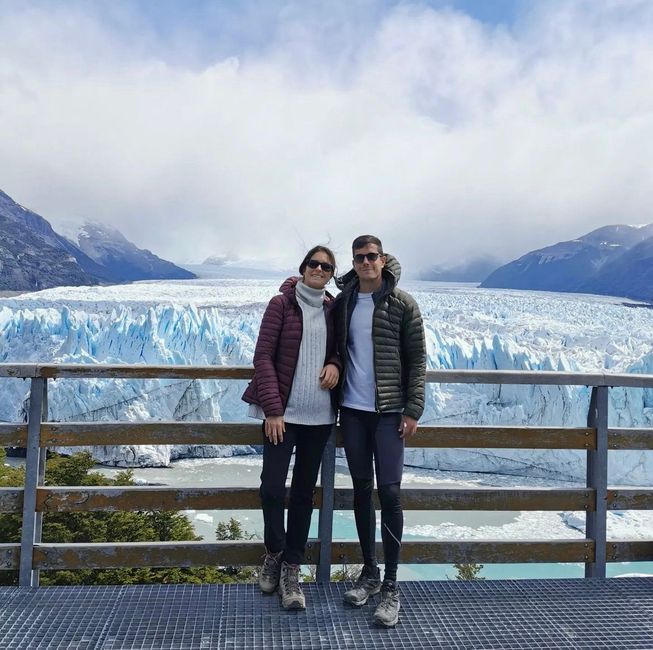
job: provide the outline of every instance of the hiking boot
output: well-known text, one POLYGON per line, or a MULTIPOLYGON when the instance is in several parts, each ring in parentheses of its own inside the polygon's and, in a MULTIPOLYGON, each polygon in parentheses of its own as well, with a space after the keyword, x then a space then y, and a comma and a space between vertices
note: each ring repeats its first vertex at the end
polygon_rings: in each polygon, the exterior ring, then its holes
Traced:
POLYGON ((281 572, 279 584, 279 592, 282 608, 288 610, 305 609, 305 596, 299 584, 299 575, 300 565, 296 564, 289 564, 285 561, 281 563, 281 572))
POLYGON ((374 623, 380 626, 387 627, 393 627, 397 624, 399 617, 400 604, 399 599, 399 591, 397 583, 391 580, 384 580, 381 589, 381 601, 374 612, 373 619, 374 623))
POLYGON ((259 579, 259 584, 260 588, 264 593, 271 594, 277 589, 279 583, 281 567, 281 559, 283 551, 276 553, 271 553, 266 550, 266 552, 260 574, 259 579))
POLYGON ((345 603, 353 606, 360 607, 367 603, 369 597, 378 593, 381 589, 380 571, 378 567, 372 567, 364 566, 359 577, 356 581, 351 589, 345 592, 343 598, 345 603))

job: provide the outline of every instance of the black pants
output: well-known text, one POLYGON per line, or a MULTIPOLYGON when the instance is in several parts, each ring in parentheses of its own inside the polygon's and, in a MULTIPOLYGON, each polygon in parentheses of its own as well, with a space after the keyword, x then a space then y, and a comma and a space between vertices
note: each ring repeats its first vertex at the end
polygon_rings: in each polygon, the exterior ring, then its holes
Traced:
POLYGON ((403 530, 403 512, 400 499, 400 486, 403 472, 404 442, 398 430, 402 415, 398 413, 377 413, 342 407, 340 414, 340 422, 348 464, 354 487, 354 513, 359 540, 365 564, 369 566, 376 566, 375 540, 376 526, 376 517, 372 497, 375 464, 378 494, 381 505, 381 527, 386 579, 396 580, 403 530))
POLYGON ((263 466, 260 491, 264 520, 264 542, 268 551, 274 553, 284 550, 282 559, 291 564, 301 564, 304 560, 304 553, 311 521, 313 506, 313 494, 324 448, 332 430, 332 425, 302 425, 285 423, 286 431, 282 442, 274 446, 264 435, 263 466), (284 527, 285 486, 290 460, 294 448, 295 462, 292 479, 288 511, 287 531, 284 527))

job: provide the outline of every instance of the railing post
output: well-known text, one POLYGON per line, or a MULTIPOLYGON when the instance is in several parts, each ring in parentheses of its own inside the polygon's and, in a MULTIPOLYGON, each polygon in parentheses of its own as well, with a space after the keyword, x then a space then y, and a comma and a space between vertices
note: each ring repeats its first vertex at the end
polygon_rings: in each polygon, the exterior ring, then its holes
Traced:
POLYGON ((333 518, 335 471, 336 442, 335 425, 334 425, 322 456, 321 475, 322 500, 319 513, 318 534, 320 542, 320 551, 316 574, 317 583, 329 583, 331 574, 331 551, 333 531, 333 518))
POLYGON ((23 511, 22 518, 21 543, 19 578, 19 585, 25 587, 33 587, 38 586, 38 572, 33 571, 33 550, 37 535, 36 491, 40 476, 41 457, 40 442, 40 434, 46 386, 46 378, 31 378, 31 384, 27 439, 23 511))
MULTIPOLYGON (((44 486, 45 482, 46 465, 47 457, 47 447, 40 447, 39 452, 39 460, 37 486, 39 487, 44 486)), ((42 532, 43 512, 36 512, 35 517, 35 524, 34 541, 36 545, 42 541, 42 532)), ((48 387, 46 378, 43 388, 42 421, 48 421, 48 387)), ((32 569, 32 586, 39 587, 40 573, 38 569, 32 569)))
POLYGON ((596 429, 597 443, 596 450, 588 450, 587 455, 587 487, 596 491, 596 507, 594 511, 586 511, 586 539, 594 539, 595 551, 595 561, 585 563, 585 577, 605 577, 606 573, 607 519, 607 485, 608 463, 608 386, 600 386, 592 388, 588 418, 588 426, 596 429))

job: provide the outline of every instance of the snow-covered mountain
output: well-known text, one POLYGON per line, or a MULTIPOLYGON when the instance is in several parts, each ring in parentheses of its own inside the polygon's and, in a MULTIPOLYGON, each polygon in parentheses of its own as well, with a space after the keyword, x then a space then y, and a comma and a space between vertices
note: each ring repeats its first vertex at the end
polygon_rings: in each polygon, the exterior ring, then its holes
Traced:
POLYGON ((288 269, 276 259, 269 259, 265 260, 245 258, 234 255, 214 255, 205 259, 201 265, 184 265, 199 277, 207 277, 227 279, 249 279, 284 278, 298 271, 294 269, 288 269))
POLYGON ((91 267, 96 265, 82 253, 83 260, 78 259, 73 246, 57 234, 43 217, 17 204, 7 195, 0 190, 0 290, 32 290, 61 285, 94 284, 98 283, 98 278, 88 273, 83 264, 87 261, 91 267))
POLYGON ((68 237, 85 254, 103 268, 112 281, 119 282, 153 279, 191 279, 195 277, 193 273, 170 262, 160 258, 147 249, 140 249, 127 239, 117 229, 98 223, 87 221, 79 226, 74 236, 68 231, 68 237))
MULTIPOLYGON (((208 279, 179 282, 157 282, 111 287, 65 287, 0 300, 0 360, 8 362, 47 362, 251 365, 260 320, 266 303, 277 290, 276 282, 208 279)), ((653 373, 653 310, 628 307, 609 298, 462 288, 450 289, 423 282, 405 284, 417 299, 424 314, 429 368, 561 370, 653 373)), ((49 401, 51 418, 62 421, 132 419, 246 421, 246 408, 240 398, 245 382, 208 380, 97 380, 58 380, 50 384, 49 401)), ((590 391, 584 387, 451 385, 428 384, 424 423, 585 425, 590 391)), ((406 463, 422 467, 503 473, 581 481, 585 474, 585 453, 560 450, 412 450, 407 451, 406 463)), ((126 465, 165 465, 178 456, 206 456, 226 453, 224 449, 182 446, 136 447, 94 448, 95 456, 103 462, 126 465)), ((653 427, 653 390, 617 389, 610 390, 610 425, 653 427)), ((615 484, 653 484, 653 453, 644 451, 611 452, 611 482, 615 484)), ((28 386, 22 381, 4 378, 0 395, 0 421, 23 420, 28 386)))
POLYGON ((579 238, 533 251, 495 270, 481 283, 481 287, 523 289, 587 293, 621 296, 644 300, 653 300, 653 224, 642 226, 615 225, 602 227, 579 238))
POLYGON ((483 256, 450 265, 435 265, 421 271, 418 279, 428 281, 453 282, 481 282, 491 273, 502 265, 502 262, 490 256, 483 256))
POLYGON ((196 277, 192 273, 154 255, 149 251, 139 249, 127 240, 116 230, 96 224, 86 224, 71 238, 64 237, 55 231, 47 220, 17 203, 5 193, 0 190, 0 289, 15 290, 36 290, 58 286, 89 285, 145 279, 168 278, 186 279, 196 277))

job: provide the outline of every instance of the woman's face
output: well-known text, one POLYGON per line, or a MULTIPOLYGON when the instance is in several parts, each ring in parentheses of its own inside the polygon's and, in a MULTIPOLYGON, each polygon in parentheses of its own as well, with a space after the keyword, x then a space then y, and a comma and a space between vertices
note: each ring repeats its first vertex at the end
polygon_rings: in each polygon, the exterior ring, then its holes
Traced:
POLYGON ((313 289, 323 289, 332 277, 333 271, 328 272, 323 269, 321 265, 316 268, 311 268, 310 263, 318 262, 331 265, 331 261, 328 255, 324 251, 319 251, 314 253, 306 267, 302 279, 304 284, 313 289))

